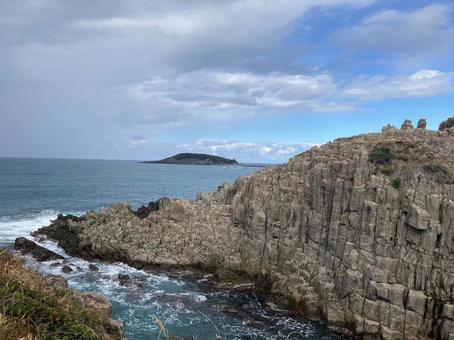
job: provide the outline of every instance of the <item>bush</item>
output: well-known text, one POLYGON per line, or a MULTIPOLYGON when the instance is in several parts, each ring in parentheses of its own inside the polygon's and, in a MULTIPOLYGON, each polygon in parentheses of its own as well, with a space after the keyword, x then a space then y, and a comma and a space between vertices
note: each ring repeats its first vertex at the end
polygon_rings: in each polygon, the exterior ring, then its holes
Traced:
POLYGON ((9 252, 1 249, 0 251, 0 339, 30 338, 49 339, 68 339, 90 340, 99 339, 102 327, 100 319, 89 315, 82 305, 77 299, 73 291, 69 289, 59 289, 48 285, 45 279, 38 274, 24 267, 21 261, 9 252))
POLYGON ((400 189, 401 185, 401 180, 398 178, 397 178, 393 180, 392 183, 393 188, 398 189, 400 189))
POLYGON ((452 172, 446 167, 442 165, 436 164, 429 164, 423 166, 423 172, 433 177, 435 181, 441 184, 454 184, 454 176, 452 172))
POLYGON ((370 162, 376 165, 385 165, 391 163, 394 158, 394 157, 390 149, 386 147, 379 147, 377 146, 370 152, 369 157, 369 162, 370 162))

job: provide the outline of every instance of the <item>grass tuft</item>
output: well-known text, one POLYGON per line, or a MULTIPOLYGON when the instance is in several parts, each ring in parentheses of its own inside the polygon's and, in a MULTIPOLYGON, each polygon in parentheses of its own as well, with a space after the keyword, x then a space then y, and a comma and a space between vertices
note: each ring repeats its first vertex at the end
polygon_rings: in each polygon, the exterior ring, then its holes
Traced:
POLYGON ((77 298, 72 290, 65 288, 57 288, 49 285, 41 275, 25 267, 22 261, 6 250, 0 250, 0 338, 5 340, 22 338, 45 339, 54 340, 58 339, 67 340, 90 340, 101 339, 99 334, 103 334, 102 322, 99 317, 90 316, 77 298))

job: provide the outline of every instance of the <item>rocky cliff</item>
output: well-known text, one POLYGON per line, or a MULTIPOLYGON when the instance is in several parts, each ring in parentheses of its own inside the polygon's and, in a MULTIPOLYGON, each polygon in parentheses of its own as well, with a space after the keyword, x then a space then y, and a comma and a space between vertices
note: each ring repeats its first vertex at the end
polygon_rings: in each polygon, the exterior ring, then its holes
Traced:
POLYGON ((215 193, 201 194, 193 201, 163 199, 154 205, 155 209, 146 214, 138 214, 123 204, 76 218, 61 218, 37 233, 59 240, 61 246, 75 255, 123 261, 138 266, 150 264, 182 265, 231 270, 255 278, 259 286, 290 301, 301 313, 311 318, 326 320, 330 325, 348 328, 366 338, 401 339, 433 338, 454 340, 454 129, 448 124, 442 124, 439 131, 427 131, 425 121, 420 121, 416 130, 408 120, 400 129, 388 126, 380 133, 340 139, 294 157, 284 166, 268 168, 250 176, 238 179, 231 187, 223 186, 215 193))

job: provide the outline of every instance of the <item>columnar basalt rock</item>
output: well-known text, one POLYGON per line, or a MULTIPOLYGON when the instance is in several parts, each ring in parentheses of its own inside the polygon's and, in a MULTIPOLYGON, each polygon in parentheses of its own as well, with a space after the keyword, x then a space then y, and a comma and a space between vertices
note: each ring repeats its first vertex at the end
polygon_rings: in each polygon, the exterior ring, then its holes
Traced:
POLYGON ((88 213, 79 220, 57 221, 37 232, 52 237, 73 237, 72 241, 64 240, 61 244, 81 249, 80 254, 93 254, 99 258, 122 261, 135 265, 156 264, 201 266, 240 272, 256 278, 261 287, 266 281, 266 289, 292 303, 298 311, 313 319, 322 319, 335 326, 348 328, 365 338, 400 339, 435 338, 449 340, 454 338, 454 135, 443 131, 430 131, 422 129, 401 130, 389 127, 378 133, 339 139, 294 157, 286 165, 266 168, 251 176, 239 178, 231 187, 221 186, 217 193, 200 195, 196 201, 168 200, 146 218, 141 219, 134 215, 127 205, 117 205, 96 213, 88 213), (59 227, 72 232, 64 234, 58 232, 59 227))
POLYGON ((401 126, 401 129, 404 130, 409 130, 414 128, 411 121, 412 120, 406 119, 401 126))
POLYGON ((425 119, 421 119, 418 121, 417 128, 420 129, 421 129, 425 130, 427 126, 427 120, 425 119))
POLYGON ((440 132, 441 131, 449 129, 454 127, 454 117, 451 117, 441 123, 439 127, 440 132))

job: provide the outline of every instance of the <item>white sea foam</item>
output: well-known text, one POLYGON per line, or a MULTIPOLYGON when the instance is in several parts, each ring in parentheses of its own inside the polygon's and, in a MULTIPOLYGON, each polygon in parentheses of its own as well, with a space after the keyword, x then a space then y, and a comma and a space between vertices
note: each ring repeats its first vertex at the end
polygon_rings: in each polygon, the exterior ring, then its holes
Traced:
POLYGON ((14 242, 15 238, 22 236, 29 236, 30 233, 39 228, 49 224, 52 220, 56 218, 59 213, 53 210, 44 210, 39 213, 33 214, 10 216, 0 217, 0 243, 5 244, 14 242))
POLYGON ((181 293, 180 295, 188 297, 194 301, 197 302, 203 302, 207 300, 207 298, 202 294, 194 292, 184 292, 186 293, 181 293))

